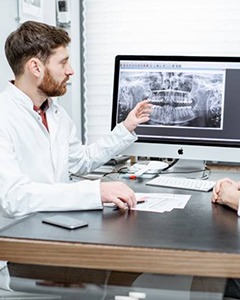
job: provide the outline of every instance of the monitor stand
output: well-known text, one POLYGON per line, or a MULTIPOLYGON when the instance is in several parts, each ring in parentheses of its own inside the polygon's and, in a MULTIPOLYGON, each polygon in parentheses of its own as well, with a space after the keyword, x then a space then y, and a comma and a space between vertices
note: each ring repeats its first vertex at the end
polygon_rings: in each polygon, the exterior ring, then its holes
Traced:
POLYGON ((201 160, 185 160, 179 159, 174 165, 167 170, 166 171, 165 173, 169 174, 173 174, 173 176, 183 176, 189 178, 201 178, 205 175, 204 173, 206 170, 206 162, 201 160))

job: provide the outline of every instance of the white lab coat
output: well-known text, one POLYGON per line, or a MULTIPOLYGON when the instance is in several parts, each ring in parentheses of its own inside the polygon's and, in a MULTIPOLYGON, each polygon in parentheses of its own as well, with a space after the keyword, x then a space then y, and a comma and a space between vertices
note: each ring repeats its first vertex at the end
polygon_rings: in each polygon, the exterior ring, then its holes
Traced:
POLYGON ((6 295, 3 291, 2 293, 1 290, 10 291, 12 291, 10 287, 10 276, 6 261, 0 261, 0 297, 2 299, 6 298, 3 296, 6 295))
POLYGON ((47 111, 47 117, 49 132, 45 128, 38 113, 33 110, 33 104, 29 97, 9 82, 5 91, 0 94, 0 208, 6 216, 18 216, 38 211, 50 211, 96 209, 102 208, 99 181, 91 181, 87 180, 76 182, 69 182, 69 173, 75 173, 86 174, 103 164, 136 140, 136 136, 128 131, 122 123, 116 126, 114 130, 96 143, 85 147, 76 136, 76 131, 73 123, 63 108, 54 100, 49 99, 50 106, 47 111))

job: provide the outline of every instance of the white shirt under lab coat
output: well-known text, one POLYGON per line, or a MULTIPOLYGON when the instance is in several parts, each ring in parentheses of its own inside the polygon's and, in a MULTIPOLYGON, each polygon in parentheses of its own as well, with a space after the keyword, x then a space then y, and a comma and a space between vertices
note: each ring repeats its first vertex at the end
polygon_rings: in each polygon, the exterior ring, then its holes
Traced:
POLYGON ((0 94, 0 208, 6 216, 18 216, 38 211, 50 211, 96 209, 102 208, 102 203, 100 197, 100 186, 98 180, 94 181, 85 180, 77 182, 69 182, 69 173, 75 173, 86 174, 103 164, 135 141, 137 137, 128 131, 122 123, 117 125, 113 131, 97 142, 85 147, 77 137, 75 127, 65 110, 54 100, 49 99, 49 107, 46 113, 49 131, 45 128, 37 112, 33 110, 33 104, 29 97, 9 82, 5 91, 0 94))

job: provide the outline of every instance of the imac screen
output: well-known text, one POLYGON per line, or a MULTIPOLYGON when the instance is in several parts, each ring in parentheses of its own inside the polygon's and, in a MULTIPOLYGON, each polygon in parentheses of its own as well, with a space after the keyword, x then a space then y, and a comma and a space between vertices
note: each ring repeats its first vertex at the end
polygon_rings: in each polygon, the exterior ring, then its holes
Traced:
POLYGON ((165 144, 182 146, 187 145, 193 145, 216 147, 240 147, 240 58, 228 57, 207 57, 185 56, 129 56, 123 55, 116 57, 115 66, 113 98, 112 128, 125 119, 130 110, 139 102, 148 98, 153 105, 153 110, 149 122, 139 125, 135 131, 138 137, 138 142, 150 144, 165 144))

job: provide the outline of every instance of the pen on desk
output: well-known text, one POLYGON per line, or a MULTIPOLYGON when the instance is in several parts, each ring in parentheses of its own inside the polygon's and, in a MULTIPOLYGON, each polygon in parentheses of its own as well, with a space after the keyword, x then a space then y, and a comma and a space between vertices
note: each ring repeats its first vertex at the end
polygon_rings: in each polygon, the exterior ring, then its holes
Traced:
POLYGON ((137 200, 137 205, 144 203, 145 203, 145 200, 139 200, 138 202, 137 200))

